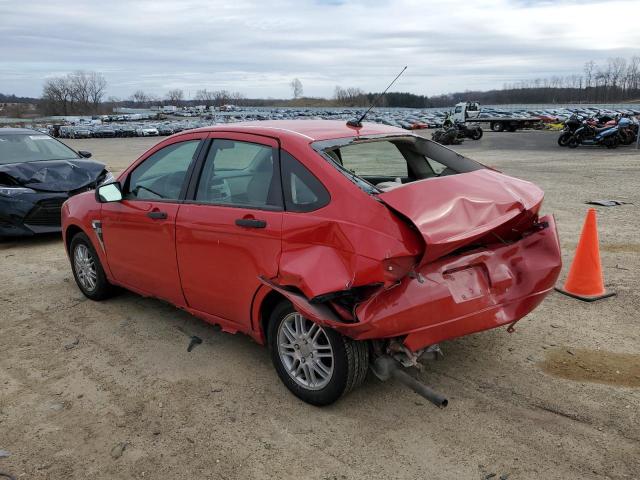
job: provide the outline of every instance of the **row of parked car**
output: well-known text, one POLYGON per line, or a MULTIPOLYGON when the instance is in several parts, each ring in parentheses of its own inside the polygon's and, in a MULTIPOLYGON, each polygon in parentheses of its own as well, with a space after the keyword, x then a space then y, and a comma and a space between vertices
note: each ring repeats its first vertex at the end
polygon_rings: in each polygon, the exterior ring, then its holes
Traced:
MULTIPOLYGON (((170 118, 164 121, 150 120, 133 122, 129 121, 104 121, 100 124, 100 119, 72 125, 51 125, 38 128, 59 138, 105 138, 147 136, 164 136, 173 134, 184 130, 208 126, 221 123, 233 123, 241 121, 250 121, 311 118, 320 119, 339 119, 346 120, 359 116, 363 110, 358 108, 331 108, 327 109, 309 108, 263 108, 237 107, 236 111, 213 114, 209 112, 196 119, 170 118)), ((640 109, 634 108, 606 109, 593 107, 572 107, 537 109, 510 109, 482 106, 478 119, 489 118, 539 118, 545 124, 560 124, 576 114, 586 118, 608 116, 613 117, 625 115, 630 116, 640 115, 640 109)), ((367 116, 367 121, 408 129, 433 128, 441 128, 450 113, 450 109, 375 109, 367 116)))
POLYGON ((50 126, 39 129, 58 138, 101 138, 161 136, 171 135, 186 130, 208 125, 208 122, 165 122, 161 123, 117 124, 100 124, 96 125, 88 124, 55 126, 50 126))

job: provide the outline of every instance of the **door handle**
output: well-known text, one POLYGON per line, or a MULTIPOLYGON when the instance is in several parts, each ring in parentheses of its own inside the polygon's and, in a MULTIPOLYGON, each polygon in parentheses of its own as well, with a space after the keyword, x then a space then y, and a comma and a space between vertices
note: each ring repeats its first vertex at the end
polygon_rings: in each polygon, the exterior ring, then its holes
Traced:
POLYGON ((166 212, 158 211, 152 211, 145 214, 150 218, 156 220, 161 219, 165 219, 167 218, 167 214, 166 212))
POLYGON ((248 228, 265 228, 267 224, 266 221, 262 220, 246 218, 235 219, 235 224, 238 226, 248 228))

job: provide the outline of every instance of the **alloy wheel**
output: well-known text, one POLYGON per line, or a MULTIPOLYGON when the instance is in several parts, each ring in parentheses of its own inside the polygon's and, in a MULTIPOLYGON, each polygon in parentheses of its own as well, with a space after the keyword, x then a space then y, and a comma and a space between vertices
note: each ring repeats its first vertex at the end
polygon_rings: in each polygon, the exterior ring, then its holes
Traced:
POLYGON ((95 263, 92 254, 87 246, 81 243, 76 246, 74 253, 74 268, 79 282, 84 289, 90 292, 96 289, 97 281, 97 272, 95 263))
POLYGON ((278 330, 278 352, 280 360, 291 378, 298 384, 306 389, 319 390, 325 387, 331 380, 334 370, 334 353, 325 330, 320 326, 305 318, 296 311, 287 315, 280 324, 278 330))

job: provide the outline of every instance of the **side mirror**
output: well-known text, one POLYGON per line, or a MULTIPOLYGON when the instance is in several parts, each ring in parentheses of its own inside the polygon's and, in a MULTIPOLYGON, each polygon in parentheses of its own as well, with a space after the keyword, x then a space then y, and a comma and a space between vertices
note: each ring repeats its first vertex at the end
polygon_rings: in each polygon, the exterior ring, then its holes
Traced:
POLYGON ((89 158, 92 157, 92 153, 87 151, 78 151, 78 153, 81 157, 85 158, 89 158))
POLYGON ((115 182, 113 183, 106 184, 97 188, 96 193, 96 200, 101 203, 120 202, 123 198, 121 190, 121 186, 119 182, 115 182))

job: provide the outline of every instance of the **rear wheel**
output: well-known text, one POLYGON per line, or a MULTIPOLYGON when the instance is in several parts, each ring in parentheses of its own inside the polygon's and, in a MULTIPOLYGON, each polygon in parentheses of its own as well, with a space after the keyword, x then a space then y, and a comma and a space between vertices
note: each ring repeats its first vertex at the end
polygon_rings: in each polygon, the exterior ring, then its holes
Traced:
POLYGON ((616 135, 612 135, 606 138, 604 142, 604 143, 608 149, 614 149, 618 147, 619 141, 617 136, 616 135))
POLYGON ((84 295, 93 300, 101 300, 107 298, 112 295, 114 288, 108 281, 105 274, 99 258, 94 248, 86 234, 82 233, 77 233, 71 241, 70 248, 70 256, 74 278, 78 286, 84 295))
POLYGON ((483 134, 483 130, 479 127, 475 128, 474 128, 471 133, 471 139, 476 140, 478 140, 482 138, 483 134))
POLYGON ((494 122, 490 124, 490 126, 491 130, 495 132, 502 132, 504 129, 504 124, 501 122, 494 122))
POLYGON ((369 362, 368 343, 355 341, 341 335, 333 330, 319 325, 305 318, 296 311, 289 302, 282 302, 272 311, 268 328, 268 340, 272 361, 280 379, 291 392, 299 398, 308 403, 319 406, 331 404, 363 382, 367 374, 369 362))
POLYGON ((567 146, 569 141, 572 136, 571 133, 567 132, 563 132, 558 138, 557 142, 559 146, 563 147, 567 146))

